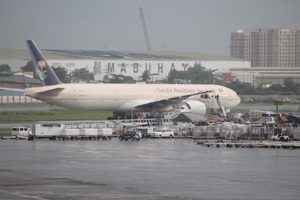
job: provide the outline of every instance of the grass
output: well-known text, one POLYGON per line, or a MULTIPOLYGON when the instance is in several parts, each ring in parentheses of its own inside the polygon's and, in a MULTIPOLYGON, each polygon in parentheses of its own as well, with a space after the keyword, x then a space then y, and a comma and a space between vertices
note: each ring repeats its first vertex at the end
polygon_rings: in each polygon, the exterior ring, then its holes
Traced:
POLYGON ((50 121, 71 120, 104 120, 108 118, 110 116, 112 116, 112 112, 107 112, 85 111, 65 110, 59 109, 53 109, 55 110, 45 111, 34 111, 28 112, 30 111, 22 112, 1 112, 0 115, 0 123, 21 122, 43 121, 50 121))
MULTIPOLYGON (((35 103, 4 103, 0 104, 0 105, 4 107, 9 107, 7 108, 11 107, 15 108, 16 107, 47 107, 52 106, 46 103, 40 102, 39 103, 37 102, 35 103)), ((53 107, 55 107, 54 105, 53 107)))
POLYGON ((0 136, 11 136, 11 129, 9 128, 0 128, 0 136))

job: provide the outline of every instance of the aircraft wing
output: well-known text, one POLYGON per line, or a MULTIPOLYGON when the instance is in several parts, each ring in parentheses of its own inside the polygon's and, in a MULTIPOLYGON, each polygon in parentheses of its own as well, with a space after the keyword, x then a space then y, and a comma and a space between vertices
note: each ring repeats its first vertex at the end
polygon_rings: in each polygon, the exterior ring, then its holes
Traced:
POLYGON ((175 105, 180 103, 190 97, 193 96, 197 95, 212 92, 210 91, 205 91, 203 92, 199 92, 185 95, 173 97, 165 99, 163 99, 140 105, 139 105, 135 108, 146 108, 159 107, 163 107, 175 105))

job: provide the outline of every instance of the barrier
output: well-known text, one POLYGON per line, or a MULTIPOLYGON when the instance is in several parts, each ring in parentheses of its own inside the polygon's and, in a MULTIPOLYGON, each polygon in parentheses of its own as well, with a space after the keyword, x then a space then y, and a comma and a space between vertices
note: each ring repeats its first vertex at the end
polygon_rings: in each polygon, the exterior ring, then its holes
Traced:
POLYGON ((26 96, 0 96, 0 104, 13 104, 30 103, 41 103, 42 101, 26 96))

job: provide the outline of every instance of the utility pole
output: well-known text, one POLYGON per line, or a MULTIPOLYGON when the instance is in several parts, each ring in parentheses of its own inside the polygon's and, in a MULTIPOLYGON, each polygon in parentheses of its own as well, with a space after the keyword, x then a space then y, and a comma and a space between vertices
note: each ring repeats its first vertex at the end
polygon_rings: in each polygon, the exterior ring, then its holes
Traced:
POLYGON ((140 7, 140 16, 141 20, 144 33, 144 34, 146 45, 147 50, 150 51, 152 50, 151 47, 149 38, 147 29, 145 20, 143 12, 142 7, 140 7))

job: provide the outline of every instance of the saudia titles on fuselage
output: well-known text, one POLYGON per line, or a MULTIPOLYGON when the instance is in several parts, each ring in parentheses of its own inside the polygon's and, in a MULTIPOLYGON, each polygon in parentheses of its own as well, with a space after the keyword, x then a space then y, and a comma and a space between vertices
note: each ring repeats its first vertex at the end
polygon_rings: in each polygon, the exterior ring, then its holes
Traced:
POLYGON ((191 94, 193 93, 204 92, 204 90, 195 89, 187 88, 156 88, 155 92, 160 93, 182 93, 191 94))

